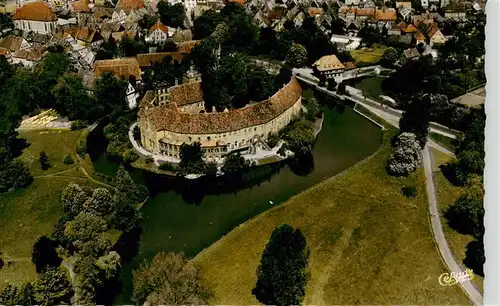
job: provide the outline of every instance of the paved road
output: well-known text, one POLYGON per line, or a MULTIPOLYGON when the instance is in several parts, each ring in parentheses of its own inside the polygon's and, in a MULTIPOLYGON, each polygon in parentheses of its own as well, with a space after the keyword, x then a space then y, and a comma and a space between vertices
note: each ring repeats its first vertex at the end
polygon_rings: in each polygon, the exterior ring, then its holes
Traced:
MULTIPOLYGON (((423 162, 427 183, 426 185, 429 203, 429 208, 432 228, 435 240, 438 246, 441 256, 448 268, 452 272, 460 273, 464 271, 455 260, 446 240, 443 230, 440 217, 440 212, 437 203, 432 171, 432 164, 429 146, 426 146, 423 151, 423 162)), ((481 294, 475 284, 468 280, 467 280, 460 283, 461 286, 475 305, 483 305, 483 299, 481 294)))

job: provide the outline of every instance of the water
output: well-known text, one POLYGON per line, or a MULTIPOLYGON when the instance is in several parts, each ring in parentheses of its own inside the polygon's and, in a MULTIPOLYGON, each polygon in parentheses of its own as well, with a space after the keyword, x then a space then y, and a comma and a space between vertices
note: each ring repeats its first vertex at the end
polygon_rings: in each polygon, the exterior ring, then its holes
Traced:
MULTIPOLYGON (((177 252, 184 252, 187 256, 192 257, 216 241, 235 227, 262 212, 285 201, 294 195, 344 170, 373 153, 379 147, 382 133, 379 128, 353 111, 351 107, 338 107, 333 109, 325 108, 325 119, 314 149, 311 158, 296 164, 277 164, 270 166, 263 166, 253 170, 242 181, 234 180, 228 181, 206 180, 191 181, 185 179, 164 177, 140 170, 133 170, 133 177, 148 186, 152 197, 142 209, 143 218, 139 245, 132 247, 127 245, 127 262, 123 264, 122 278, 124 287, 123 294, 115 300, 115 304, 129 303, 132 286, 132 270, 137 269, 144 259, 150 259, 161 250, 177 252)), ((97 155, 94 151, 96 169, 110 175, 116 170, 118 164, 107 161, 103 154, 97 155)), ((124 239, 138 240, 138 232, 124 239)))

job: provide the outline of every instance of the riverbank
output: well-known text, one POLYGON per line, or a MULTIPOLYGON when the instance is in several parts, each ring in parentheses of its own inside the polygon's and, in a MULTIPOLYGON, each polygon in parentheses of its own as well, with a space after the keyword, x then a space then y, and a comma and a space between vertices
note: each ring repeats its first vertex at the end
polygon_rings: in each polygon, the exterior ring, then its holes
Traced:
POLYGON ((202 282, 213 294, 209 304, 258 304, 251 292, 256 282, 256 271, 263 250, 273 229, 280 224, 287 223, 302 230, 311 251, 309 269, 311 277, 308 283, 304 304, 329 304, 470 304, 468 298, 458 286, 444 287, 439 285, 438 276, 447 271, 436 250, 429 225, 424 173, 421 169, 407 178, 394 178, 387 175, 385 167, 390 150, 390 140, 392 133, 385 133, 383 146, 372 158, 349 169, 344 175, 332 178, 305 191, 276 208, 265 212, 238 227, 195 257, 194 262, 199 265, 202 282), (407 198, 402 195, 401 188, 410 185, 415 186, 419 192, 416 198, 407 198))

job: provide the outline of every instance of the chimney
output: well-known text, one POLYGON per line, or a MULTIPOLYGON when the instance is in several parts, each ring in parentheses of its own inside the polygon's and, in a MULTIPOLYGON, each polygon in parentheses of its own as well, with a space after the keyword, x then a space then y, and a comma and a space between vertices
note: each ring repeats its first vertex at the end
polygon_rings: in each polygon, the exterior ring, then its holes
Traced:
POLYGON ((215 106, 212 106, 212 112, 214 113, 218 112, 217 111, 215 106))
POLYGON ((175 86, 179 85, 178 84, 178 80, 179 79, 175 78, 175 86))

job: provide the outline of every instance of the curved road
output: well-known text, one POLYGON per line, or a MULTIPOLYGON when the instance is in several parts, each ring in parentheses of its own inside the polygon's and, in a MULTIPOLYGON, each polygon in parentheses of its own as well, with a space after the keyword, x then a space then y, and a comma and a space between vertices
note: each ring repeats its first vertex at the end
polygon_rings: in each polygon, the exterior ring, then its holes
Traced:
MULTIPOLYGON (((435 240, 438 246, 441 256, 448 268, 451 272, 462 273, 463 269, 458 265, 447 243, 443 230, 440 217, 440 213, 437 202, 433 178, 432 167, 429 145, 427 145, 423 151, 423 161, 427 184, 426 185, 429 203, 430 219, 435 240)), ((483 305, 483 297, 475 284, 469 280, 460 282, 461 286, 475 305, 483 305)))

